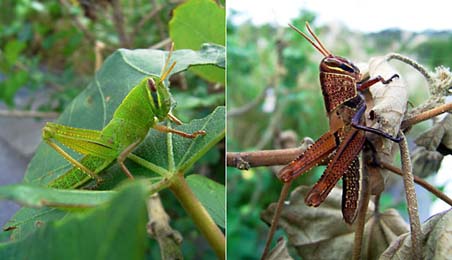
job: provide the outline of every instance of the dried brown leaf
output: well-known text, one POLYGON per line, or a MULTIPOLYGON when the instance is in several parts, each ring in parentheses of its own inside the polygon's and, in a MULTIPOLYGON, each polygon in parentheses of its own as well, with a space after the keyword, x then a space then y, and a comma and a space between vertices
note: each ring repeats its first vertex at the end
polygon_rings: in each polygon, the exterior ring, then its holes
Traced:
POLYGON ((436 173, 440 166, 444 155, 452 154, 452 117, 449 113, 444 119, 435 123, 432 127, 417 138, 415 142, 418 146, 412 153, 413 163, 413 170, 414 174, 420 177, 426 177, 436 173))
MULTIPOLYGON (((290 204, 284 206, 279 222, 279 226, 283 228, 288 237, 289 243, 296 248, 298 255, 305 259, 350 259, 352 253, 355 227, 345 223, 342 216, 341 205, 342 191, 335 187, 325 201, 317 208, 309 207, 304 204, 304 197, 311 188, 304 186, 300 186, 291 193, 290 204)), ((374 207, 373 203, 371 203, 367 212, 364 239, 363 259, 375 259, 389 244, 394 239, 402 233, 407 232, 408 228, 406 224, 395 210, 390 210, 384 213, 372 216, 374 207)), ((268 223, 270 222, 277 204, 273 203, 262 213, 261 217, 268 223)))
POLYGON ((270 253, 266 259, 269 260, 292 260, 294 259, 290 256, 287 245, 287 241, 284 239, 280 239, 270 253))
MULTIPOLYGON (((452 211, 450 208, 449 210, 433 216, 422 225, 422 235, 423 251, 422 259, 449 259, 452 255, 452 211)), ((412 259, 411 236, 407 233, 400 236, 395 240, 391 244, 382 255, 380 259, 384 260, 387 259, 412 259)))

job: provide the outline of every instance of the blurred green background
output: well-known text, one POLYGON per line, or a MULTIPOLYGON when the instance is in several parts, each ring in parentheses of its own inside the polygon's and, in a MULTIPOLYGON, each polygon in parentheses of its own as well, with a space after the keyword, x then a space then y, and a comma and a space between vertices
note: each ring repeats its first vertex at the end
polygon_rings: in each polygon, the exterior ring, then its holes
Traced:
MULTIPOLYGON (((322 56, 305 40, 287 26, 278 26, 273 22, 256 25, 249 20, 235 18, 241 13, 229 8, 227 19, 228 84, 227 99, 228 115, 227 119, 228 131, 227 146, 228 152, 249 151, 281 148, 281 133, 289 130, 297 135, 296 141, 300 142, 304 137, 310 137, 315 140, 328 130, 328 125, 318 77, 318 67, 322 56)), ((452 61, 448 58, 452 52, 452 32, 442 32, 428 31, 416 33, 395 29, 389 29, 374 33, 364 33, 350 30, 338 24, 319 25, 316 19, 317 13, 304 10, 291 23, 305 32, 305 21, 309 22, 325 45, 332 53, 350 59, 355 63, 366 62, 372 57, 396 52, 413 58, 431 70, 438 65, 451 67, 452 61)), ((276 167, 257 167, 244 172, 228 166, 228 213, 228 258, 233 259, 258 259, 263 249, 268 228, 260 218, 260 213, 272 202, 277 201, 282 185, 274 175, 280 168, 276 167)), ((409 101, 415 106, 420 105, 428 94, 426 83, 419 73, 407 65, 392 60, 391 65, 397 68, 408 82, 410 96, 409 101)), ((404 197, 396 192, 396 196, 385 191, 381 201, 382 211, 389 207, 396 207, 403 216, 407 215, 404 197)), ((326 167, 316 167, 308 173, 298 178, 292 188, 300 184, 313 185, 318 179, 326 167)), ((429 127, 429 123, 424 123, 415 127, 410 133, 409 139, 429 127)), ((421 213, 421 222, 430 214, 426 206, 426 212, 421 213)), ((424 197, 430 203, 434 197, 424 193, 424 197)), ((283 233, 279 231, 274 237, 280 237, 283 233)))

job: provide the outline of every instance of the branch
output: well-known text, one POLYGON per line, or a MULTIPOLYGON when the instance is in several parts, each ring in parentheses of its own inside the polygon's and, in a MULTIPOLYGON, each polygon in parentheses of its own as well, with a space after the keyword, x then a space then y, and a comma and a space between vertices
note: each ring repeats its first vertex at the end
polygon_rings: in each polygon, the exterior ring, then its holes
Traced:
POLYGON ((391 53, 386 56, 386 60, 389 61, 392 59, 395 59, 403 62, 409 65, 410 65, 417 70, 425 77, 429 84, 431 84, 435 81, 434 80, 431 74, 425 67, 418 63, 414 60, 407 57, 399 54, 397 53, 391 53))
POLYGON ((167 45, 170 45, 172 41, 171 38, 165 38, 165 39, 149 47, 149 49, 158 49, 163 47, 167 45))
POLYGON ((156 15, 159 14, 162 9, 162 6, 157 4, 157 5, 153 10, 146 15, 142 17, 142 18, 134 28, 134 29, 131 35, 132 42, 133 42, 137 35, 146 23, 156 15))
POLYGON ((422 234, 418 212, 418 205, 416 196, 412 171, 412 168, 408 145, 406 138, 402 131, 399 131, 399 135, 404 139, 399 143, 401 156, 403 177, 404 183, 409 216, 411 233, 412 250, 412 255, 413 259, 422 259, 422 243, 421 238, 422 234))
POLYGON ((185 210, 189 215, 196 226, 207 240, 214 250, 216 254, 219 259, 225 259, 225 238, 222 232, 215 223, 207 211, 199 201, 187 183, 183 176, 177 175, 169 188, 177 198, 185 210))
POLYGON ((369 183, 369 174, 365 166, 361 168, 363 172, 361 176, 363 177, 361 182, 362 186, 360 190, 361 203, 359 201, 359 205, 355 231, 353 247, 352 252, 352 259, 354 260, 361 259, 362 247, 363 240, 366 221, 366 215, 370 199, 371 191, 369 183))
MULTIPOLYGON (((413 175, 414 179, 414 182, 433 194, 440 199, 451 206, 452 206, 452 199, 438 189, 427 182, 421 178, 417 176, 413 175)), ((394 166, 388 163, 384 162, 380 162, 380 167, 381 167, 390 171, 391 172, 396 174, 403 177, 403 173, 401 169, 394 166)))
POLYGON ((149 221, 147 225, 147 231, 149 235, 157 240, 159 244, 161 256, 161 259, 183 259, 183 255, 180 247, 183 238, 178 231, 172 229, 169 223, 170 219, 164 209, 159 196, 157 192, 156 194, 151 195, 148 201, 148 209, 149 221))
POLYGON ((413 125, 426 120, 432 118, 448 111, 452 111, 452 103, 448 103, 424 112, 423 112, 408 119, 403 120, 402 124, 401 125, 401 129, 405 129, 413 125))
POLYGON ((285 149, 269 150, 256 151, 252 152, 227 152, 227 166, 235 167, 239 169, 248 169, 252 167, 266 166, 283 165, 287 164, 295 159, 307 149, 303 146, 296 148, 285 149))
POLYGON ((228 118, 236 116, 240 116, 248 112, 260 104, 265 99, 266 95, 266 93, 269 88, 268 87, 264 89, 259 96, 252 101, 240 107, 231 109, 227 114, 227 116, 228 118))
POLYGON ((273 236, 277 228, 279 219, 282 212, 282 207, 283 209, 285 198, 286 200, 288 193, 289 195, 290 188, 292 181, 285 183, 284 184, 279 197, 273 218, 272 218, 270 230, 267 236, 267 238, 262 256, 261 255, 261 260, 263 260, 267 259, 267 255, 268 255, 273 236))
POLYGON ((60 114, 56 112, 47 112, 31 111, 11 110, 0 110, 0 116, 7 117, 27 118, 57 118, 60 114))

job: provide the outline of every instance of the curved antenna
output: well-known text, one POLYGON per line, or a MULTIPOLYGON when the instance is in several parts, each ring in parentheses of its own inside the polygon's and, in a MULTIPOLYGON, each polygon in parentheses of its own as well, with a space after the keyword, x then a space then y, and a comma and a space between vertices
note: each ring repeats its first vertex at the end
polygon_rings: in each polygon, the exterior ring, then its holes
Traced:
POLYGON ((310 27, 308 22, 306 22, 306 26, 311 35, 314 37, 315 41, 311 39, 311 38, 296 27, 294 25, 290 24, 288 24, 289 26, 302 36, 314 46, 320 53, 326 57, 332 55, 324 46, 310 27))
POLYGON ((162 82, 164 81, 171 71, 172 71, 176 64, 176 62, 173 62, 169 68, 167 69, 169 63, 174 47, 174 42, 172 42, 171 45, 169 52, 164 65, 162 69, 160 80, 162 82))

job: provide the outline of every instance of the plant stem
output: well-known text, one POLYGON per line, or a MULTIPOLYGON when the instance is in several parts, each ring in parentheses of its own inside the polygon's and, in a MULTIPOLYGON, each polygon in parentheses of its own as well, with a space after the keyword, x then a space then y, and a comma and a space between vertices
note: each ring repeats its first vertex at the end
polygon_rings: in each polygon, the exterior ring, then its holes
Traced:
POLYGON ((368 207, 370 199, 369 173, 367 167, 363 165, 362 169, 362 174, 361 176, 362 180, 361 182, 362 186, 360 190, 360 195, 361 201, 358 208, 357 219, 354 238, 353 248, 352 255, 352 259, 362 259, 361 253, 362 255, 363 240, 366 221, 366 214, 368 210, 368 207))
POLYGON ((216 254, 219 259, 225 259, 225 239, 224 235, 221 230, 220 230, 206 210, 199 201, 188 185, 184 177, 178 174, 174 178, 169 188, 174 194, 192 219, 197 227, 203 235, 208 241, 214 250, 216 254))
POLYGON ((401 129, 404 129, 412 125, 416 124, 425 120, 429 119, 446 112, 452 110, 452 103, 448 103, 443 105, 442 105, 427 111, 421 113, 411 118, 403 120, 402 124, 401 125, 401 129))
POLYGON ((164 177, 168 176, 170 175, 169 171, 144 159, 132 153, 130 153, 127 157, 136 163, 148 169, 149 170, 154 172, 164 177))
POLYGON ((399 131, 400 136, 404 139, 400 143, 400 149, 402 165, 403 177, 407 202, 410 224, 411 231, 412 259, 422 259, 422 243, 421 238, 422 234, 419 217, 418 210, 418 205, 415 191, 413 174, 412 173, 412 167, 409 152, 407 141, 405 136, 402 131, 399 131))
POLYGON ((265 150, 250 152, 227 152, 227 166, 236 167, 240 169, 244 169, 243 165, 247 165, 249 167, 269 166, 278 165, 284 165, 289 163, 303 153, 306 149, 300 147, 298 148, 294 148, 274 150, 265 150))
POLYGON ((275 211, 274 215, 271 222, 271 227, 269 232, 267 236, 267 242, 266 240, 265 246, 261 259, 264 260, 267 258, 272 240, 273 237, 277 227, 279 218, 282 211, 283 205, 284 207, 284 202, 289 192, 291 185, 292 181, 286 183, 285 182, 281 191, 280 195, 275 211))
MULTIPOLYGON (((446 203, 452 206, 452 199, 438 189, 421 178, 417 176, 413 175, 414 179, 414 182, 433 194, 434 195, 438 198, 442 200, 446 203)), ((396 174, 400 176, 404 176, 402 170, 388 163, 384 162, 380 162, 380 166, 385 169, 389 170, 391 172, 396 174)))

